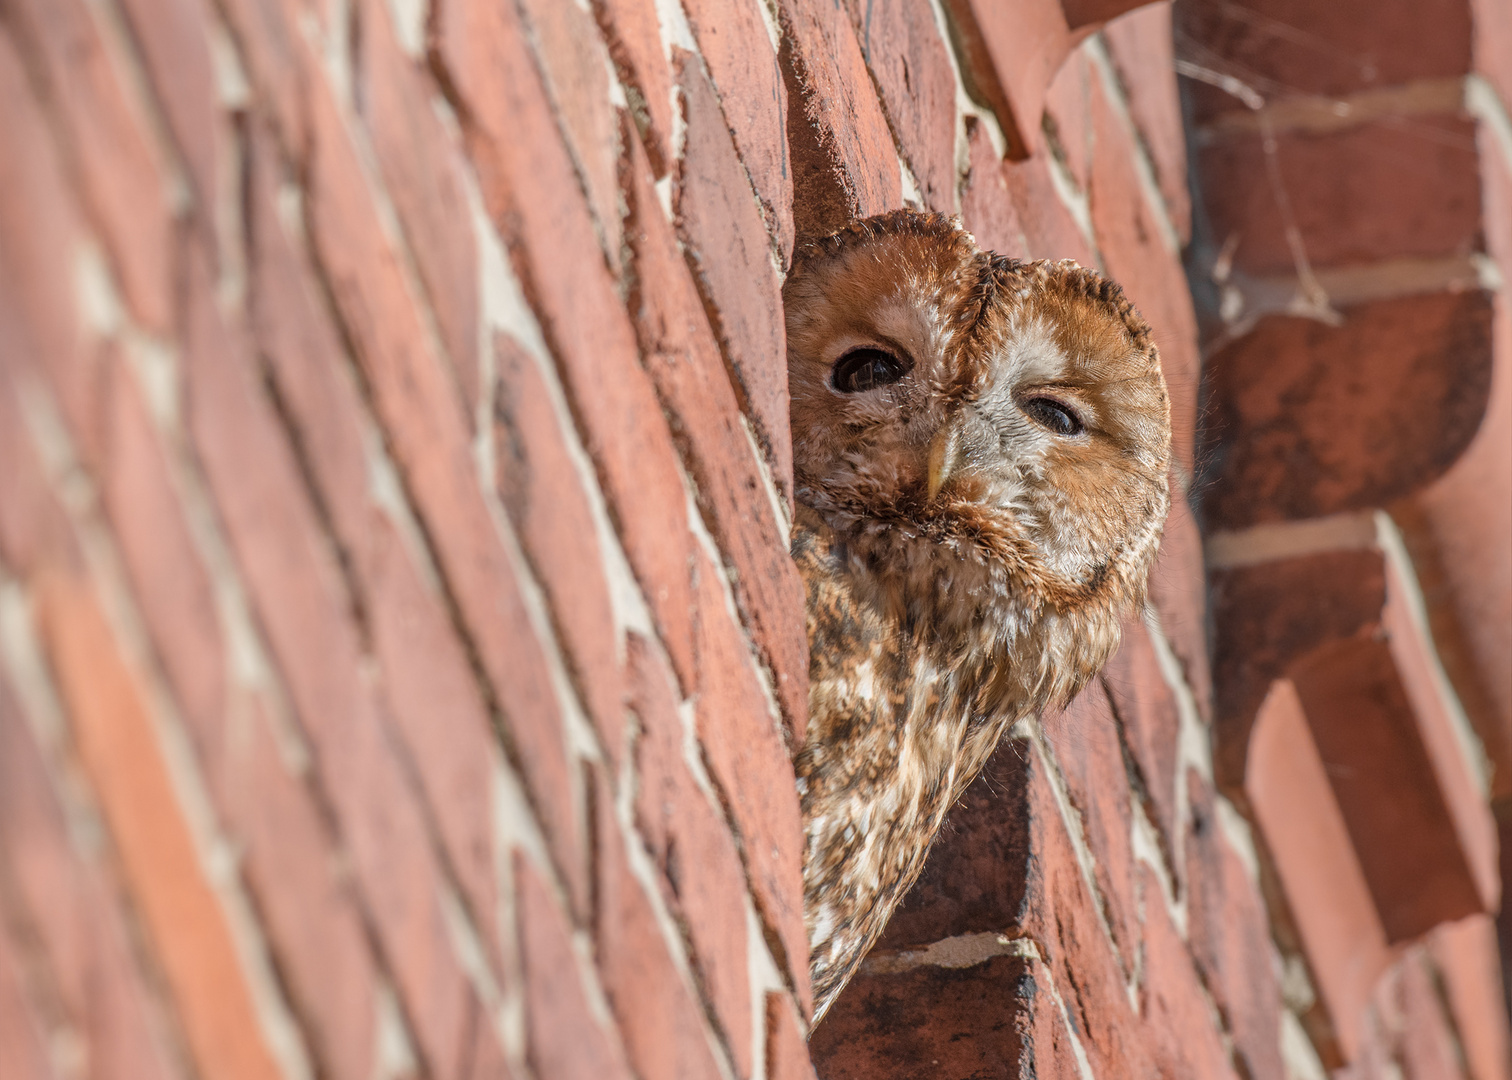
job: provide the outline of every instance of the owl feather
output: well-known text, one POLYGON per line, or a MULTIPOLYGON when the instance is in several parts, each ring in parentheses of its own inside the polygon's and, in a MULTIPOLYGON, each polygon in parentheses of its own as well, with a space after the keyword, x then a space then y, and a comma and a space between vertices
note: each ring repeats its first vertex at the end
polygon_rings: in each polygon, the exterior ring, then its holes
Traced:
POLYGON ((956 222, 938 215, 899 211, 862 221, 801 249, 784 289, 797 498, 793 552, 806 586, 810 669, 809 726, 796 762, 805 831, 804 886, 816 1022, 843 988, 920 872, 948 811, 1014 723, 1073 697, 1118 647, 1121 621, 1141 605, 1168 505, 1169 403, 1150 329, 1115 284, 1071 262, 1022 262, 983 252, 956 222))

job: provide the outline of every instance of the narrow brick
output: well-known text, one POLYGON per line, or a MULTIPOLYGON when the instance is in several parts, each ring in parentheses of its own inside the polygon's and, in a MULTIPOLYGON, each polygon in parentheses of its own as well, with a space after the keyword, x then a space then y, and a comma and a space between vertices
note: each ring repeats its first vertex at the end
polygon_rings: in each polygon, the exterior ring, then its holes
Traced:
POLYGON ((1507 1012, 1501 1006, 1501 970, 1495 921, 1488 915, 1477 915, 1436 928, 1427 943, 1471 1075, 1476 1080, 1507 1080, 1512 1073, 1512 1039, 1507 1012))
POLYGON ((801 744, 806 711, 808 651, 802 627, 803 589, 750 444, 741 425, 737 401, 687 268, 679 255, 676 240, 656 198, 643 154, 634 154, 627 169, 628 237, 638 285, 629 298, 643 361, 670 413, 701 512, 733 569, 738 601, 756 642, 773 670, 779 703, 788 722, 794 744, 801 744))
POLYGON ((1051 177, 1048 155, 1042 153, 1022 162, 1005 161, 1002 165, 1004 181, 1013 198, 1030 256, 1034 258, 1073 259, 1083 266, 1097 268, 1101 260, 1062 200, 1051 177))
MULTIPOLYGON (((154 988, 133 961, 130 932, 99 869, 76 854, 50 771, 9 687, 0 678, 0 877, 5 925, 11 933, 23 926, 31 949, 46 966, 57 1015, 80 1038, 100 1080, 167 1080, 178 1075, 173 1065, 175 1051, 165 1044, 163 1027, 153 1022, 154 988)), ((18 1037, 0 1029, 0 1046, 19 1047, 18 1037)), ((7 934, 0 931, 0 947, 7 934)))
POLYGON ((389 4, 368 0, 361 8, 363 18, 357 71, 361 86, 357 98, 362 116, 371 131, 373 149, 417 267, 445 349, 460 384, 471 416, 476 410, 480 380, 478 254, 472 230, 472 216, 464 188, 461 148, 443 127, 431 99, 437 93, 426 72, 401 51, 390 23, 389 4))
POLYGON ((1156 824, 1167 855, 1171 857, 1180 841, 1177 822, 1176 779, 1180 718, 1175 697, 1165 680, 1144 621, 1135 616, 1124 623, 1122 645, 1102 673, 1101 680, 1112 703, 1121 736, 1135 764, 1152 821, 1156 824))
POLYGON ((780 281, 772 260, 771 241, 723 117, 718 99, 697 57, 679 51, 676 68, 686 129, 684 153, 677 172, 674 206, 679 237, 745 411, 765 449, 777 487, 789 500, 792 496, 792 454, 788 410, 785 330, 780 281))
POLYGON ((630 1071, 618 1042, 600 1027, 589 1005, 578 961, 572 945, 570 925, 549 888, 523 856, 515 855, 514 872, 519 909, 519 945, 523 966, 528 1005, 526 1019, 527 1057, 534 1074, 544 1080, 578 1080, 589 1077, 604 1080, 629 1080, 630 1071))
POLYGON ((510 243, 516 266, 558 361, 585 444, 597 467, 617 527, 684 686, 692 686, 691 557, 684 494, 673 443, 658 408, 650 381, 635 360, 635 336, 607 266, 599 257, 591 217, 551 117, 550 106, 523 41, 521 28, 510 6, 449 0, 437 10, 438 53, 469 118, 469 151, 478 170, 485 202, 510 243))
POLYGON ((805 1013, 812 1007, 807 974, 807 942, 801 911, 802 830, 793 769, 775 720, 770 715, 747 647, 736 623, 728 614, 717 568, 702 558, 698 573, 699 593, 698 623, 699 673, 697 708, 698 733, 712 772, 741 834, 742 851, 761 914, 782 945, 787 966, 805 1013))
POLYGON ((44 1047, 41 1026, 23 993, 14 952, 6 934, 0 932, 0 1044, 7 1048, 7 1070, 14 1069, 15 1080, 50 1080, 53 1072, 44 1047))
POLYGON ((641 728, 635 755, 639 778, 635 822, 661 874, 667 902, 685 921, 698 973, 725 1034, 738 1072, 749 1073, 751 1041, 751 988, 744 870, 724 817, 694 781, 683 756, 683 734, 673 674, 645 640, 634 635, 628 644, 626 665, 627 703, 641 728))
POLYGON ((220 6, 240 48, 240 55, 257 99, 264 104, 282 145, 291 151, 302 150, 307 141, 307 125, 304 106, 305 88, 313 74, 305 65, 306 55, 300 47, 300 32, 291 20, 291 9, 288 5, 257 0, 225 0, 220 6))
POLYGON ((779 7, 783 29, 782 53, 789 94, 789 138, 794 161, 795 227, 800 235, 822 235, 844 226, 847 219, 872 215, 901 205, 901 178, 890 133, 872 85, 850 20, 839 4, 817 5, 785 0, 779 7))
POLYGON ((816 1076, 806 1041, 800 1029, 792 1002, 786 995, 769 991, 766 997, 766 1080, 815 1080, 816 1076))
POLYGON ((273 1080, 281 1075, 264 1037, 225 915, 198 857, 136 678, 124 661, 89 584, 59 575, 47 579, 39 598, 43 633, 83 768, 100 800, 133 894, 172 992, 195 1061, 204 1073, 236 1080, 273 1080))
POLYGON ((974 118, 967 118, 966 127, 970 166, 961 183, 960 202, 963 223, 983 249, 1012 258, 1027 259, 1029 255, 1024 231, 995 148, 985 125, 974 118))
POLYGON ((67 152, 77 160, 77 179, 89 208, 99 224, 131 311, 147 330, 167 332, 172 322, 171 269, 171 216, 167 205, 168 177, 121 69, 121 59, 111 55, 89 8, 80 0, 26 0, 12 10, 10 24, 18 45, 35 59, 49 98, 57 104, 68 133, 67 152))
POLYGON ((769 233, 776 238, 785 263, 791 258, 794 241, 794 209, 792 167, 783 121, 790 107, 787 85, 758 4, 764 0, 690 0, 684 6, 700 52, 718 90, 729 130, 765 211, 769 233))
MULTIPOLYGON (((702 1012, 675 965, 649 900, 629 866, 625 837, 615 817, 612 799, 601 781, 597 823, 598 883, 595 929, 598 965, 632 1066, 641 1077, 677 1076, 695 1080, 714 1080, 720 1075, 704 1027, 702 1012)), ((749 1018, 746 1019, 744 1053, 737 1054, 739 1076, 749 1074, 749 1018)))
POLYGON ((620 81, 625 88, 636 127, 645 141, 650 158, 659 178, 667 174, 673 159, 672 137, 673 133, 672 83, 663 46, 660 23, 654 0, 594 0, 594 12, 620 81))
POLYGON ((1204 719, 1211 719, 1213 691, 1207 635, 1207 586, 1201 535, 1188 498, 1182 491, 1179 480, 1173 475, 1170 480, 1171 503, 1156 562, 1150 573, 1149 596, 1159 618, 1161 631, 1169 642, 1180 664, 1184 680, 1193 693, 1199 712, 1204 719))

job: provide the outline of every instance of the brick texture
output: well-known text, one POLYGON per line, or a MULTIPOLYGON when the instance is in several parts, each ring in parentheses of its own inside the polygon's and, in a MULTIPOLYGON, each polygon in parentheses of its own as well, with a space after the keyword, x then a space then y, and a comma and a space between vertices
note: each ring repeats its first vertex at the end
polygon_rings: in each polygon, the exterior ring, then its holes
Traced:
POLYGON ((1503 720, 1508 307, 1494 267, 1512 244, 1503 128, 1512 24, 1496 5, 1189 0, 405 0, 15 0, 0 4, 0 1074, 30 1077, 836 1080, 846 1077, 1265 1080, 1329 1071, 1340 1080, 1506 1080, 1510 1033, 1501 992, 1512 919, 1500 916, 1512 730, 1503 720), (813 1025, 802 902, 803 835, 791 756, 805 738, 808 666, 801 582, 787 549, 795 497, 781 288, 800 240, 905 204, 959 215, 983 246, 1013 258, 1073 259, 1113 276, 1154 326, 1173 399, 1173 505, 1149 593, 1109 666, 1073 701, 1019 725, 963 799, 883 940, 821 1024, 813 1025))

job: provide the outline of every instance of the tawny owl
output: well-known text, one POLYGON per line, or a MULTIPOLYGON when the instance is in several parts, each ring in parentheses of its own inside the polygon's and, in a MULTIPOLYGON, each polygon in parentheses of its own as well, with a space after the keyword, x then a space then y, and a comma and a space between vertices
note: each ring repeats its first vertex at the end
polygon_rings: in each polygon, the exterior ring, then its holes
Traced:
POLYGON ((863 221, 801 250, 784 290, 798 508, 792 546, 806 584, 811 679, 809 733, 796 761, 806 836, 803 882, 817 1020, 845 984, 918 874, 946 813, 1015 721, 1075 695, 1118 646, 1120 622, 1142 599, 1168 506, 1169 405, 1151 330, 1112 283, 1070 262, 1019 262, 978 250, 971 235, 943 216, 899 211, 863 221))

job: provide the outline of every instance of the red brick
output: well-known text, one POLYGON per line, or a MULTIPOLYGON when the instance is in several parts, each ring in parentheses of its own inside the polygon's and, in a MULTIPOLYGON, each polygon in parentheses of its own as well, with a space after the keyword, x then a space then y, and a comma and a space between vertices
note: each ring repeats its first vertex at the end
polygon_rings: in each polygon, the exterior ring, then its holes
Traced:
MULTIPOLYGON (((464 1051, 478 1005, 452 952, 451 936, 437 891, 443 875, 387 732, 375 688, 361 676, 364 667, 339 571, 306 501, 290 450, 281 441, 268 407, 257 399, 244 340, 221 323, 202 268, 191 265, 186 341, 189 425, 260 622, 314 750, 317 774, 329 792, 374 920, 385 943, 423 1055, 440 1070, 450 1070, 464 1051), (259 469, 248 473, 247 460, 259 461, 259 469)), ((555 782, 542 789, 564 801, 571 798, 563 760, 555 782)), ((571 832, 551 836, 561 844, 575 838, 571 832)))
MULTIPOLYGON (((1454 2, 1435 9, 1435 19, 1425 21, 1418 10, 1406 5, 1373 9, 1368 20, 1348 5, 1317 6, 1304 0, 1250 0, 1243 6, 1211 3, 1183 4, 1177 11, 1179 32, 1263 86, 1283 88, 1287 94, 1312 94, 1336 97, 1364 88, 1396 85, 1418 79, 1465 74, 1470 68, 1471 32, 1469 5, 1454 2)), ((1227 95, 1194 95, 1200 118, 1217 109, 1238 110, 1242 105, 1227 95)))
POLYGON ((942 1076, 1008 1080, 1029 1075, 1044 1080, 1074 1080, 1077 1071, 1060 1067, 1048 1068, 1032 1031, 1041 1015, 1055 1012, 1055 1004, 1040 984, 1045 970, 1028 957, 998 956, 966 968, 920 967, 888 974, 861 973, 855 978, 814 1033, 810 1046, 814 1061, 825 1080, 861 1080, 889 1076, 942 1076))
POLYGON ((1199 713, 1206 719, 1211 718, 1213 693, 1208 643, 1207 608, 1207 585, 1201 535, 1189 501, 1176 477, 1172 475, 1170 509, 1165 526, 1159 553, 1149 578, 1149 597, 1159 618, 1160 628, 1180 663, 1184 680, 1193 693, 1199 713))
POLYGON ((1397 1006, 1400 1010, 1400 1061, 1411 1080, 1465 1080, 1462 1052, 1449 1017, 1445 1015, 1440 992, 1420 947, 1407 952, 1399 963, 1393 980, 1397 1006))
POLYGON ((1472 40, 1474 69, 1485 77, 1495 86, 1502 101, 1512 100, 1512 14, 1494 0, 1471 0, 1470 7, 1473 27, 1472 40))
POLYGON ((1108 692, 1124 742, 1137 768, 1143 797, 1147 800, 1151 821, 1157 825, 1167 854, 1172 856, 1179 841, 1176 794, 1176 774, 1180 728, 1180 719, 1175 696, 1165 680, 1144 621, 1135 616, 1124 621, 1122 645, 1103 672, 1101 682, 1108 692))
POLYGON ((387 245, 343 121, 330 97, 321 93, 311 102, 315 136, 308 215, 320 265, 328 280, 371 391, 374 406, 410 493, 423 520, 445 583, 458 608, 506 723, 543 825, 580 910, 587 900, 581 810, 574 804, 561 723, 542 648, 531 627, 512 565, 483 496, 469 435, 470 419, 441 360, 431 352, 392 250, 387 245))
POLYGON ((773 262, 771 241, 732 142, 713 87, 695 56, 678 52, 677 78, 684 106, 685 144, 674 196, 675 218, 686 256, 745 410, 765 451, 778 488, 789 500, 792 495, 792 454, 788 412, 785 330, 780 282, 773 262))
POLYGON ((1096 680, 1063 710, 1046 710, 1041 719, 1074 808, 1079 812, 1084 836, 1094 860, 1093 875, 1125 976, 1132 974, 1139 945, 1138 909, 1140 900, 1136 886, 1132 845, 1132 797, 1117 720, 1108 694, 1096 680))
POLYGON ((789 146, 785 134, 785 119, 791 112, 786 81, 757 0, 688 0, 684 7, 701 55, 719 92, 728 128, 763 206, 769 233, 776 239, 785 264, 790 260, 794 243, 794 203, 789 146))
POLYGON ((594 0, 594 11, 620 81, 625 88, 637 129, 645 141, 650 158, 659 178, 667 174, 673 160, 673 138, 672 83, 663 47, 660 24, 654 0, 594 0))
MULTIPOLYGON (((1481 197, 1473 120, 1451 117, 1414 117, 1408 125, 1393 116, 1329 135, 1276 135, 1277 168, 1312 267, 1344 266, 1394 258, 1430 258, 1470 254, 1481 246, 1481 197), (1387 162, 1411 162, 1411 168, 1391 169, 1386 181, 1387 162)), ((1259 134, 1214 138, 1198 151, 1198 165, 1214 237, 1238 236, 1233 265, 1255 275, 1294 274, 1295 265, 1259 134)))
POLYGON ((390 24, 389 5, 368 0, 363 7, 356 102, 371 131, 373 148, 436 320, 439 335, 454 368, 471 415, 475 415, 479 390, 479 304, 478 255, 472 229, 472 212, 465 193, 460 149, 441 124, 431 100, 437 93, 423 70, 401 51, 390 24))
POLYGON ((135 379, 118 354, 112 367, 101 481, 103 499, 142 613, 202 757, 217 761, 223 752, 221 723, 226 702, 228 664, 209 577, 191 538, 169 474, 169 464, 155 434, 135 379))
POLYGON ((974 118, 966 118, 966 128, 970 159, 970 168, 963 182, 961 194, 961 213, 964 224, 972 233, 981 247, 1011 258, 1028 259, 1028 249, 1023 229, 994 146, 986 126, 974 118))
POLYGON ((1436 479, 1458 458, 1472 438, 1485 409, 1491 377, 1491 295, 1473 291, 1401 297, 1346 308, 1344 324, 1335 328, 1310 319, 1275 316, 1263 318, 1254 331, 1210 357, 1205 366, 1211 385, 1209 424, 1224 433, 1216 480, 1204 497, 1204 516, 1209 525, 1230 528, 1288 518, 1303 518, 1384 504, 1436 479))
POLYGON ((798 235, 823 235, 841 227, 849 220, 901 206, 901 176, 891 135, 874 91, 851 22, 839 4, 825 5, 782 0, 779 7, 783 31, 781 57, 788 89, 788 139, 793 161, 794 219, 798 235))
POLYGON ((612 761, 617 762, 625 739, 619 685, 616 624, 593 517, 579 476, 554 417, 554 408, 537 365, 512 338, 500 334, 494 339, 499 386, 493 409, 499 459, 499 493, 537 577, 547 592, 554 621, 564 642, 577 684, 612 761))
POLYGON ((758 907, 786 955, 777 959, 786 964, 805 1014, 811 1008, 806 941, 801 906, 802 832, 795 775, 775 719, 771 716, 745 640, 727 607, 718 570, 704 557, 698 569, 698 733, 708 765, 739 830, 744 858, 758 907))
POLYGON ((303 1027, 311 1053, 323 1071, 341 1080, 362 1080, 373 1075, 376 1028, 374 986, 379 973, 369 950, 366 926, 339 869, 341 857, 312 793, 285 769, 262 703, 243 702, 252 715, 243 719, 233 766, 221 780, 219 801, 243 849, 241 867, 290 1002, 303 1027))
POLYGON ((166 332, 172 322, 171 267, 171 217, 167 203, 168 176, 121 69, 121 58, 111 56, 90 9, 80 0, 28 0, 23 7, 12 8, 9 23, 18 43, 38 66, 47 94, 67 126, 69 151, 76 162, 76 178, 91 213, 101 229, 129 308, 145 329, 166 332))
POLYGON ((895 138, 918 183, 924 207, 950 214, 955 209, 956 78, 931 5, 899 0, 846 0, 865 62, 878 87, 895 138))
MULTIPOLYGON (((20 403, 16 400, 14 384, 7 369, 0 367, 0 558, 13 573, 28 574, 41 565, 54 562, 76 568, 83 559, 55 494, 49 486, 42 465, 29 438, 20 403)), ((8 348, 11 341, 4 300, 0 298, 0 348, 8 348)))
POLYGON ((778 702, 788 722, 794 746, 801 744, 806 716, 808 649, 802 625, 803 589, 756 459, 740 422, 738 404, 692 281, 654 191, 643 155, 632 155, 626 187, 629 210, 627 236, 634 259, 636 286, 629 298, 643 360, 668 411, 702 513, 733 570, 737 599, 757 644, 774 673, 778 702))
POLYGON ((1187 279, 1178 253, 1167 248, 1157 214, 1144 193, 1134 163, 1136 146, 1122 119, 1116 115, 1098 78, 1090 82, 1091 113, 1096 148, 1091 169, 1090 204, 1093 225, 1106 270, 1121 286, 1152 327, 1170 397, 1173 460, 1188 473, 1192 472, 1198 391, 1202 362, 1197 350, 1197 328, 1187 279))
POLYGON ((1211 1005, 1186 944, 1171 921, 1157 881, 1149 868, 1140 868, 1144 905, 1143 963, 1139 1009, 1149 1035, 1155 1075, 1172 1080, 1238 1080, 1212 1020, 1211 1005))
POLYGON ((749 1072, 752 1032, 745 874, 722 813, 695 783, 684 759, 683 731, 672 673, 642 637, 631 636, 627 652, 628 707, 638 718, 636 823, 662 876, 664 893, 686 927, 704 990, 713 1005, 741 1075, 749 1072))
MULTIPOLYGON (((153 1022, 154 995, 149 982, 133 964, 129 932, 97 868, 75 854, 50 771, 8 687, 0 680, 0 893, 4 924, 13 935, 20 927, 39 963, 45 964, 56 1017, 79 1039, 98 1080, 166 1080, 179 1074, 172 1064, 175 1054, 164 1042, 164 1030, 153 1022)), ((13 1011, 0 1022, 0 1045, 10 1048, 22 1045, 3 1024, 18 1017, 13 1011)), ((8 934, 0 931, 0 949, 8 934)))
POLYGON ((1498 946, 1495 922, 1489 916, 1479 915, 1438 927, 1430 936, 1428 946, 1470 1074, 1473 1080, 1505 1080, 1512 1075, 1512 1037, 1502 991, 1502 969, 1498 961, 1498 946))
POLYGON ((804 1035, 799 1029, 797 1016, 789 999, 783 994, 769 992, 766 997, 766 1080, 817 1080, 804 1035))
POLYGON ((648 377, 634 361, 635 339, 607 266, 597 257, 598 243, 566 150, 557 138, 548 103, 510 6, 449 0, 435 12, 439 58, 468 115, 469 150, 478 169, 485 202, 510 242, 522 280, 560 365, 579 427, 596 465, 631 564, 643 586, 660 631, 685 686, 692 686, 691 555, 683 489, 674 448, 648 377))
POLYGON ((19 367, 23 364, 54 385, 60 407, 71 428, 79 456, 89 463, 97 463, 100 453, 102 354, 97 344, 87 341, 78 310, 77 251, 84 238, 84 210, 73 202, 62 148, 58 147, 41 104, 28 86, 25 68, 10 34, 0 36, 0 120, 8 149, 0 162, 0 291, 6 298, 0 317, 4 324, 6 358, 19 367))
POLYGON ((7 935, 0 932, 0 1044, 7 1048, 7 1070, 14 1069, 16 1080, 49 1080, 54 1074, 44 1046, 41 1026, 23 994, 16 960, 7 935))
POLYGON ((945 0, 945 9, 959 38, 958 50, 962 58, 962 74, 968 88, 994 111, 1009 143, 1008 155, 1016 160, 1028 157, 1042 142, 1040 126, 1045 91, 1074 42, 1059 0, 1019 0, 1007 5, 990 0, 945 0))
POLYGON ((597 227, 601 231, 604 254, 612 267, 618 268, 621 251, 621 233, 617 165, 620 155, 619 121, 610 99, 609 57, 590 14, 580 5, 549 0, 521 0, 521 11, 531 30, 533 51, 556 108, 566 142, 579 169, 597 227))
MULTIPOLYGON (((625 837, 615 817, 613 799, 601 783, 597 801, 597 906, 595 927, 599 968, 633 1068, 641 1077, 685 1077, 691 1080, 712 1080, 721 1075, 704 1030, 702 1011, 675 964, 653 909, 629 863, 625 837)), ((744 1030, 729 1033, 738 1075, 750 1074, 750 1006, 747 998, 744 1030)))
POLYGON ((1183 244, 1191 239, 1191 205, 1187 175, 1186 136, 1175 74, 1171 3, 1163 0, 1136 8, 1110 22, 1102 29, 1103 37, 1143 148, 1148 152, 1164 202, 1183 244))
POLYGON ((211 52, 209 5, 203 0, 123 0, 122 6, 141 54, 142 65, 172 135, 175 149, 184 159, 195 201, 195 215, 206 229, 212 225, 216 200, 222 196, 219 168, 230 148, 229 132, 223 123, 211 52))
POLYGON ((220 7, 239 47, 239 53, 255 96, 264 106, 285 150, 302 153, 307 143, 307 120, 304 107, 305 89, 310 79, 320 76, 306 65, 307 55, 301 47, 301 31, 297 27, 299 8, 295 0, 224 0, 220 7))
POLYGON ((1093 28, 1107 20, 1115 19, 1139 4, 1139 0, 1062 0, 1062 5, 1071 28, 1078 30, 1093 28))
MULTIPOLYGON (((1219 821, 1213 793, 1195 771, 1189 769, 1187 779, 1191 809, 1191 823, 1185 839, 1189 940, 1193 958, 1233 1040, 1237 1066, 1252 1080, 1280 1080, 1285 1074, 1280 1052, 1280 992, 1271 959, 1271 942, 1265 907, 1242 863, 1228 844, 1219 821)), ((1316 908, 1320 912, 1333 910, 1326 902, 1316 908)))
POLYGON ((198 856, 136 677, 124 660, 89 584, 59 575, 44 579, 38 600, 43 637, 83 770, 100 801, 127 882, 175 1002, 193 1058, 203 1073, 231 1078, 276 1078, 280 1071, 264 1037, 225 914, 198 856))
POLYGON ((606 1080, 629 1080, 630 1072, 619 1044, 595 1022, 582 981, 582 973, 571 939, 571 928, 547 884, 523 857, 516 854, 513 865, 518 904, 519 940, 528 1006, 526 1012, 527 1058, 534 1074, 544 1080, 579 1080, 590 1077, 606 1080))
POLYGON ((1034 258, 1071 259, 1086 267, 1098 267, 1101 260, 1059 195, 1051 177, 1048 155, 1043 152, 1022 162, 1004 162, 1002 166, 1004 181, 1013 199, 1030 256, 1034 258))
POLYGON ((1043 149, 1060 161, 1077 191, 1085 193, 1089 187, 1094 144, 1094 131, 1092 111, 1092 81, 1098 77, 1084 50, 1074 50, 1063 62, 1044 92, 1043 149))

